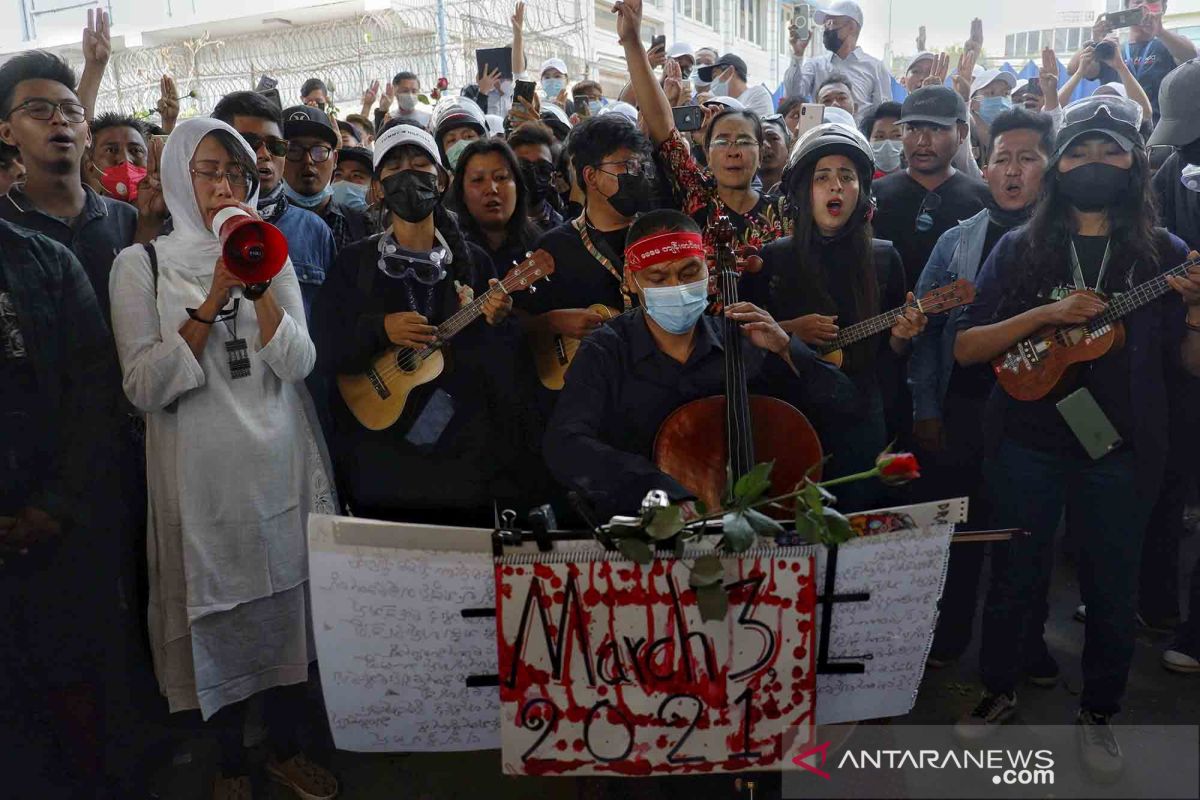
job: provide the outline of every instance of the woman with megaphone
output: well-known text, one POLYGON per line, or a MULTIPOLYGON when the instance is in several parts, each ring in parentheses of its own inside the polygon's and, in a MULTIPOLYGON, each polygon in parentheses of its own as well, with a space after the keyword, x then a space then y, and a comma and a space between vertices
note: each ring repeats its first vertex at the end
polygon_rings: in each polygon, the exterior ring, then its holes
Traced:
POLYGON ((172 712, 197 709, 221 736, 222 764, 213 797, 251 796, 242 732, 249 703, 259 704, 268 727, 271 756, 266 765, 268 776, 307 797, 335 797, 338 784, 330 773, 301 756, 295 734, 304 721, 310 664, 315 660, 308 606, 305 525, 308 513, 335 511, 331 480, 304 380, 315 364, 315 348, 308 333, 299 284, 281 235, 254 212, 259 187, 254 152, 232 127, 209 117, 181 122, 151 165, 147 187, 162 190, 174 229, 145 247, 135 244, 118 255, 110 279, 113 325, 127 397, 145 414, 148 497, 149 625, 156 676, 172 712))

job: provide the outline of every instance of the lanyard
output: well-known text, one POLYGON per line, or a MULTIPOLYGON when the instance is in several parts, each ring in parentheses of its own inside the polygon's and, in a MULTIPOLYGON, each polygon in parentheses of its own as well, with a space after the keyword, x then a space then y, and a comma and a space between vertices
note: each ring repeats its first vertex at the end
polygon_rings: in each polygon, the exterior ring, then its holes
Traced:
POLYGON ((1136 70, 1133 69, 1133 58, 1131 48, 1131 43, 1127 42, 1124 46, 1124 54, 1126 63, 1129 64, 1134 76, 1140 83, 1142 78, 1146 71, 1148 58, 1150 53, 1150 49, 1155 40, 1153 37, 1150 41, 1146 42, 1145 48, 1141 52, 1140 57, 1141 61, 1136 70))
MULTIPOLYGON (((1073 278, 1076 289, 1083 290, 1088 289, 1082 273, 1082 269, 1078 257, 1074 241, 1072 238, 1070 253, 1073 272, 1073 278)), ((1106 244, 1106 248, 1104 253, 1094 289, 1098 292, 1101 285, 1109 263, 1111 247, 1111 238, 1106 244)))
POLYGON ((621 271, 617 269, 612 260, 601 253, 592 241, 587 231, 586 210, 579 217, 572 221, 572 225, 577 231, 585 248, 592 257, 605 268, 618 283, 621 291, 625 310, 628 311, 632 306, 631 298, 626 288, 621 271))

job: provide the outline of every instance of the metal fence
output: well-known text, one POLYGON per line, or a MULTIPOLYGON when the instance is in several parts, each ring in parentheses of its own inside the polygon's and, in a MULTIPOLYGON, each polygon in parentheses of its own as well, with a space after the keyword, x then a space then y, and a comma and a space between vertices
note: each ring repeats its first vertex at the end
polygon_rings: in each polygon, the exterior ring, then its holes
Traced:
MULTIPOLYGON (((195 93, 182 101, 182 116, 207 113, 228 92, 253 88, 263 73, 276 78, 285 104, 298 99, 300 86, 309 76, 324 79, 343 114, 357 112, 362 91, 374 78, 385 82, 402 69, 419 74, 423 88, 431 88, 442 73, 437 4, 396 4, 388 11, 316 24, 234 36, 198 38, 122 51, 111 58, 98 100, 98 111, 150 111, 158 101, 160 76, 167 71, 175 77, 180 94, 195 93)), ((585 75, 591 46, 586 0, 531 0, 526 6, 525 45, 529 70, 535 71, 543 59, 554 56, 565 59, 573 76, 585 75)), ((445 58, 452 91, 474 79, 476 48, 502 46, 510 42, 512 4, 504 0, 445 2, 445 58)))

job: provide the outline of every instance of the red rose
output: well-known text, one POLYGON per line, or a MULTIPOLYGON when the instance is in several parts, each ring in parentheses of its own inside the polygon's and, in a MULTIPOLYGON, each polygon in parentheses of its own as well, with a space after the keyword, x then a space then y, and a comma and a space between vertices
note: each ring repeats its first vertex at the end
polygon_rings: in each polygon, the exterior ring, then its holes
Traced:
POLYGON ((907 483, 920 477, 919 464, 915 455, 911 453, 883 453, 876 459, 876 467, 879 471, 881 480, 887 485, 896 486, 907 483))
POLYGON ((437 81, 437 88, 443 90, 448 88, 448 79, 444 77, 440 77, 437 81))

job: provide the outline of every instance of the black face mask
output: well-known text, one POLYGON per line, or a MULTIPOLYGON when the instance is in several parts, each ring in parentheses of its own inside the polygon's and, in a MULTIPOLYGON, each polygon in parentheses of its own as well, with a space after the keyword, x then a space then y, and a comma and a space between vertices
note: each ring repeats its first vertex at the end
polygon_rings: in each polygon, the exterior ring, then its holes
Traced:
POLYGON ((631 218, 642 212, 653 210, 653 186, 645 175, 631 175, 626 173, 617 175, 618 189, 613 195, 607 198, 609 203, 616 212, 622 216, 631 218))
POLYGON ((521 161, 521 170, 523 179, 532 203, 541 204, 551 193, 551 175, 543 171, 539 172, 536 164, 526 161, 521 161))
POLYGON ((1200 139, 1198 139, 1178 149, 1180 159, 1188 164, 1196 165, 1200 165, 1200 139))
POLYGON ((1090 163, 1075 168, 1058 176, 1058 186, 1065 198, 1078 210, 1087 212, 1098 211, 1117 205, 1122 196, 1129 190, 1131 171, 1108 164, 1098 163, 1090 163))
POLYGON ((381 182, 385 195, 385 202, 389 210, 405 221, 415 223, 427 218, 433 211, 440 199, 437 183, 437 176, 432 173, 409 170, 405 170, 384 178, 381 182))
POLYGON ((826 50, 831 53, 835 53, 839 51, 842 45, 842 41, 840 37, 840 32, 835 29, 825 29, 823 32, 823 44, 826 50))

